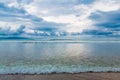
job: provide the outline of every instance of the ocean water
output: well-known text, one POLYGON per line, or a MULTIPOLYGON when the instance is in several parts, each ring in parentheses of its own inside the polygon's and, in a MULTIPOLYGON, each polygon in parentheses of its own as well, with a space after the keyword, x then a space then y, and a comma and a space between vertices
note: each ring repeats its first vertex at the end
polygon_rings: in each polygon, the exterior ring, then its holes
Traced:
POLYGON ((107 41, 101 42, 88 42, 90 41, 84 42, 63 42, 59 41, 55 42, 56 41, 50 42, 49 41, 45 42, 40 41, 38 42, 30 41, 16 42, 18 41, 13 42, 9 41, 5 42, 0 42, 0 74, 13 74, 18 73, 23 74, 32 74, 37 73, 35 74, 48 73, 54 73, 52 72, 61 73, 63 72, 70 73, 86 72, 90 71, 97 72, 116 71, 120 71, 120 43, 115 41, 111 42, 107 41))

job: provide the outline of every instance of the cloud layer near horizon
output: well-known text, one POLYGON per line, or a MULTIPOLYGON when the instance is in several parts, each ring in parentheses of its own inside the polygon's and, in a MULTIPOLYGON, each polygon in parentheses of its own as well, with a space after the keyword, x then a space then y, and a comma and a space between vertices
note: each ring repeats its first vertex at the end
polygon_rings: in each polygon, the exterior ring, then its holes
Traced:
POLYGON ((58 36, 77 35, 82 35, 109 36, 120 36, 120 1, 116 0, 2 0, 4 1, 0 1, 0 36, 24 36, 28 35, 33 36, 58 36))

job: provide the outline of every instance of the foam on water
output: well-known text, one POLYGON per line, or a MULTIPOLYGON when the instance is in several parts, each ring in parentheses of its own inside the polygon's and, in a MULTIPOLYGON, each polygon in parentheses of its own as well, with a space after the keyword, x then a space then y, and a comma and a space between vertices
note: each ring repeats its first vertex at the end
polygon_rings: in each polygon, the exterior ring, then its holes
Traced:
POLYGON ((43 73, 41 74, 55 73, 53 72, 58 73, 65 73, 63 72, 68 73, 72 73, 87 72, 91 71, 94 72, 104 72, 111 71, 116 72, 120 71, 120 68, 106 67, 80 67, 82 66, 77 67, 63 66, 57 67, 59 66, 45 65, 43 66, 30 66, 32 67, 26 66, 18 66, 14 67, 16 66, 12 67, 0 67, 0 74, 17 74, 15 73, 24 74, 40 74, 43 73))

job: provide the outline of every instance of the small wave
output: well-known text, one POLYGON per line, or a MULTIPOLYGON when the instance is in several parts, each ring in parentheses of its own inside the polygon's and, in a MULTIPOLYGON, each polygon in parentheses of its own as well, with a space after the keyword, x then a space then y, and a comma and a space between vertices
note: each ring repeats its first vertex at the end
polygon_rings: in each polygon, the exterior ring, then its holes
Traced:
POLYGON ((67 67, 69 66, 65 67, 67 66, 61 67, 59 67, 50 65, 48 66, 39 66, 35 67, 37 66, 31 67, 25 66, 21 66, 17 67, 19 66, 15 67, 0 67, 0 74, 44 74, 59 73, 73 73, 88 72, 120 72, 120 68, 105 67, 67 67))

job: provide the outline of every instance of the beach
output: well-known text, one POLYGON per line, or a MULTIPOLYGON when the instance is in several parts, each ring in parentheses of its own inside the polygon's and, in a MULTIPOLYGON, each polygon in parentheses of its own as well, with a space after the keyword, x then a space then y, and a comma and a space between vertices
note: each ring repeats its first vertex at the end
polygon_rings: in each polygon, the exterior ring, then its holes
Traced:
POLYGON ((93 73, 87 72, 89 73, 85 72, 87 73, 78 73, 74 74, 62 73, 58 74, 54 73, 50 74, 34 74, 30 75, 26 74, 1 74, 0 76, 0 80, 119 80, 120 78, 120 73, 112 72, 105 72, 97 73, 93 73))

